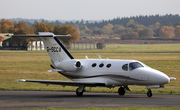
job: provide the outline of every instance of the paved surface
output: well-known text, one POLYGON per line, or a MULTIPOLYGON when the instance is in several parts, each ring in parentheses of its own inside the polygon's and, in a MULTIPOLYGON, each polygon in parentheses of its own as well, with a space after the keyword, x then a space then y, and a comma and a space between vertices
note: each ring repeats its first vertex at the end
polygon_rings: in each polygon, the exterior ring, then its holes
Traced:
POLYGON ((127 106, 134 107, 164 107, 169 106, 176 107, 180 107, 180 95, 153 95, 153 97, 149 98, 148 98, 146 94, 125 94, 124 96, 120 96, 116 93, 96 93, 84 92, 84 95, 81 97, 77 97, 75 93, 76 92, 62 92, 42 91, 0 91, 0 109, 5 110, 17 110, 27 108, 44 108, 51 107, 58 108, 56 107, 67 108, 77 108, 98 107, 112 107, 110 108, 119 107, 129 107, 127 106))

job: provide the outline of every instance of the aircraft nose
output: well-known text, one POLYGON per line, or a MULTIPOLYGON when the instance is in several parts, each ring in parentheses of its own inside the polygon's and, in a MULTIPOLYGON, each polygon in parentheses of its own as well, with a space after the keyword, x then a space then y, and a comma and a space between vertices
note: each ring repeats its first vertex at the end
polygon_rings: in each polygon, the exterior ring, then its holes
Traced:
POLYGON ((153 84, 157 84, 160 85, 163 84, 161 85, 166 84, 170 82, 170 78, 164 73, 155 69, 149 68, 149 75, 152 82, 153 80, 153 84))
POLYGON ((161 76, 162 83, 166 84, 170 82, 170 79, 166 74, 162 73, 165 74, 161 76))
POLYGON ((162 84, 166 84, 170 82, 170 78, 165 74, 163 72, 157 71, 155 72, 159 75, 157 75, 158 82, 162 84))

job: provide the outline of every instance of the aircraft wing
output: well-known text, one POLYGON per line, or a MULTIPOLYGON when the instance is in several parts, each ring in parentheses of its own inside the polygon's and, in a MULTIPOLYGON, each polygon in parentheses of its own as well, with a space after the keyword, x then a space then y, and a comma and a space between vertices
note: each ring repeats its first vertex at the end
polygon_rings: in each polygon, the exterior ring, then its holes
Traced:
POLYGON ((78 86, 83 85, 87 87, 91 87, 102 86, 106 86, 106 84, 105 83, 93 82, 89 82, 75 81, 63 81, 49 80, 29 80, 23 79, 19 79, 14 81, 25 82, 30 82, 39 83, 48 84, 46 85, 52 84, 66 86, 78 86))

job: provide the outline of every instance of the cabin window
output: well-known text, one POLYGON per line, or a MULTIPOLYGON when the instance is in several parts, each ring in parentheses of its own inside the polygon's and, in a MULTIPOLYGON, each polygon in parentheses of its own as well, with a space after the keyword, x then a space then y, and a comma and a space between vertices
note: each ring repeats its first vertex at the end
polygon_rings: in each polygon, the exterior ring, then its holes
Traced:
POLYGON ((105 67, 110 68, 111 66, 111 64, 107 64, 107 66, 105 67))
POLYGON ((129 69, 130 71, 136 69, 136 68, 145 67, 143 65, 138 62, 134 62, 129 64, 129 69))
POLYGON ((96 63, 94 63, 93 62, 92 67, 96 67, 96 63))
POLYGON ((98 66, 101 68, 105 65, 102 63, 98 66))
POLYGON ((124 71, 128 71, 128 64, 124 64, 122 67, 122 68, 124 71))

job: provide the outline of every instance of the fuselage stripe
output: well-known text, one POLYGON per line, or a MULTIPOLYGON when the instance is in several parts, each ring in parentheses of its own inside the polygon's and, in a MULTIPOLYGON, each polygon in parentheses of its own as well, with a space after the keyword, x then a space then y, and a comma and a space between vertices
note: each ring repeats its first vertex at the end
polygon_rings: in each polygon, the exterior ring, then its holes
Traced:
POLYGON ((102 75, 88 76, 85 77, 81 76, 75 76, 69 75, 59 72, 61 74, 70 79, 79 79, 88 78, 101 77, 112 77, 117 78, 117 77, 125 79, 134 80, 141 81, 143 80, 132 78, 127 76, 119 75, 112 75, 110 74, 102 75))

